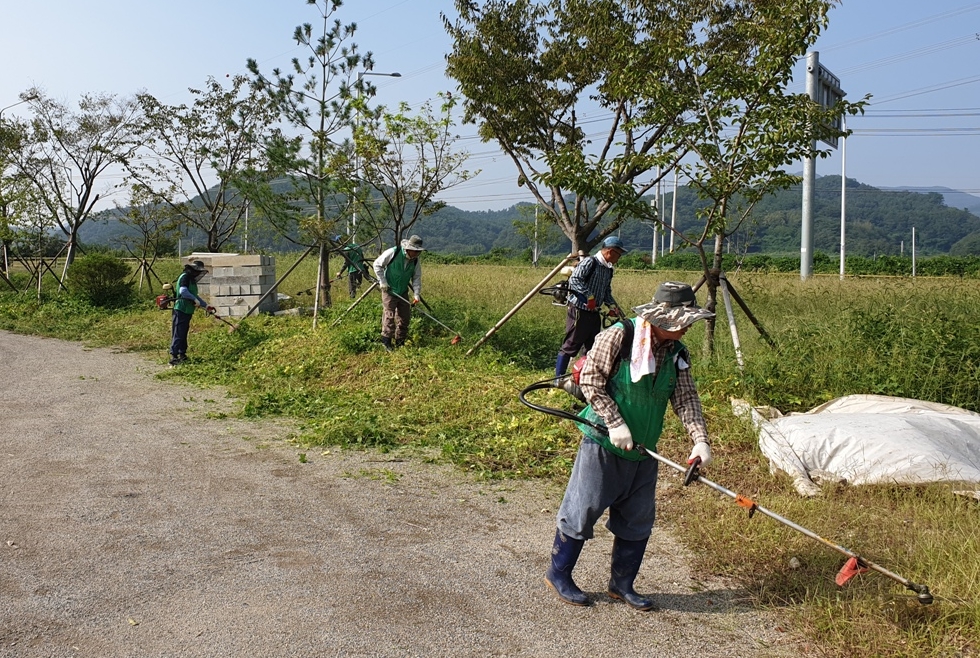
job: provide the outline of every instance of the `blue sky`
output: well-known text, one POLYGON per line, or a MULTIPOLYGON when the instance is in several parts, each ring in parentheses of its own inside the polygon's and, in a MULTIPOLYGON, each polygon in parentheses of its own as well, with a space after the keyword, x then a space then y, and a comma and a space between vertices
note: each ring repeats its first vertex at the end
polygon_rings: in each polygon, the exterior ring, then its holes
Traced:
MULTIPOLYGON (((290 38, 296 25, 317 18, 303 0, 173 0, 152 3, 129 0, 46 1, 0 0, 2 22, 0 108, 16 102, 18 94, 36 84, 53 97, 73 102, 83 92, 107 92, 126 95, 143 89, 168 104, 187 101, 187 87, 200 85, 208 78, 246 72, 245 59, 255 57, 263 71, 288 66, 291 57, 303 54, 290 38)), ((980 194, 980 2, 940 0, 925 3, 908 0, 847 0, 831 14, 831 25, 817 44, 821 63, 839 77, 850 100, 871 92, 874 98, 866 116, 849 122, 856 134, 847 143, 847 176, 875 186, 942 186, 980 194)), ((374 77, 377 103, 394 105, 403 100, 416 106, 455 85, 443 75, 444 56, 450 45, 438 12, 454 13, 452 0, 346 0, 338 18, 359 25, 354 42, 374 55, 376 72, 401 72, 402 78, 374 77)), ((442 195, 448 203, 470 210, 503 208, 531 198, 517 186, 514 165, 493 146, 474 140, 472 127, 460 127, 461 146, 472 154, 468 168, 483 170, 477 178, 442 195)), ((841 151, 817 164, 818 175, 841 174, 841 151)), ((23 106, 5 110, 8 117, 23 110, 23 106)), ((793 91, 803 91, 802 78, 793 91)))

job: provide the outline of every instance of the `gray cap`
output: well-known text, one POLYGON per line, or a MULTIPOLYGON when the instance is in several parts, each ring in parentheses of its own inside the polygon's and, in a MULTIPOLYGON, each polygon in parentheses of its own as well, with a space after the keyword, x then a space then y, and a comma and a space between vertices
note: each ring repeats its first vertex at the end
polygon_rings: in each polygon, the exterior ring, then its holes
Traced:
POLYGON ((606 238, 602 243, 602 249, 617 249, 623 253, 627 253, 628 251, 620 237, 614 235, 606 238))

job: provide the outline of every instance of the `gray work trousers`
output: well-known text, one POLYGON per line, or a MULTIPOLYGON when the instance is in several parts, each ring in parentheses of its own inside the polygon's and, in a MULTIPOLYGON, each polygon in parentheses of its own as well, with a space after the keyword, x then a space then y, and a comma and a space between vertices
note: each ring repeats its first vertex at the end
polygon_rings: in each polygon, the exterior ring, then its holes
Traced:
POLYGON ((610 514, 605 527, 615 536, 627 541, 639 541, 649 538, 654 524, 656 511, 655 496, 659 462, 651 458, 640 461, 631 461, 614 454, 588 438, 582 439, 557 517, 557 527, 567 536, 581 540, 593 539, 593 527, 607 508, 610 514))
POLYGON ((407 336, 412 312, 411 304, 386 291, 382 291, 383 314, 382 319, 382 337, 392 339, 396 343, 403 343, 407 336))

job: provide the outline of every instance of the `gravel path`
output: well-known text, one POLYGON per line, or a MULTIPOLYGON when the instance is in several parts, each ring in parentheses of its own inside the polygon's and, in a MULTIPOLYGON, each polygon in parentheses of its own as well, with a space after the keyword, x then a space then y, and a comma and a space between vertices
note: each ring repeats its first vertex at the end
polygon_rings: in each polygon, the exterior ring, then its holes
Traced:
POLYGON ((2 422, 0 443, 0 656, 556 656, 793 656, 802 651, 775 616, 742 603, 742 593, 720 581, 692 576, 683 551, 667 530, 656 529, 636 585, 639 592, 654 593, 662 611, 642 614, 604 595, 612 537, 601 527, 583 552, 575 578, 596 603, 588 609, 561 604, 543 585, 561 489, 541 483, 489 483, 472 481, 459 471, 405 455, 333 450, 309 451, 303 464, 283 424, 245 422, 222 417, 234 403, 220 391, 183 387, 153 378, 162 367, 139 356, 60 341, 0 332, 2 422))

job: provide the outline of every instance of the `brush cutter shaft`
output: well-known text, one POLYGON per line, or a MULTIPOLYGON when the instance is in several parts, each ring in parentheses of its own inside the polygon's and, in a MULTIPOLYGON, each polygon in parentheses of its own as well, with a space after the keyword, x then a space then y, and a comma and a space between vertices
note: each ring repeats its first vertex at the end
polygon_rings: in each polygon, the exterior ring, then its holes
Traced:
POLYGON ((379 283, 376 281, 373 282, 358 299, 349 306, 330 326, 335 326, 354 308, 373 290, 378 287, 379 283))
POLYGON ((238 326, 230 322, 224 318, 218 315, 215 311, 212 310, 206 313, 210 317, 216 319, 230 327, 229 332, 236 330, 238 326))
MULTIPOLYGON (((440 321, 424 310, 418 309, 419 313, 420 313, 456 335, 459 335, 456 331, 440 321)), ((407 303, 412 304, 408 300, 389 289, 389 293, 401 300, 407 303)), ((422 302, 425 307, 428 308, 428 305, 422 302)))
MULTIPOLYGON (((876 571, 894 580, 909 589, 921 594, 924 588, 928 592, 924 585, 918 585, 864 558, 858 554, 834 543, 807 529, 737 493, 705 478, 695 472, 693 479, 715 490, 736 500, 739 505, 748 509, 750 516, 756 511, 805 535, 849 557, 856 558, 860 565, 876 571)), ((655 459, 681 472, 688 471, 685 467, 670 460, 637 444, 634 448, 655 459)))

